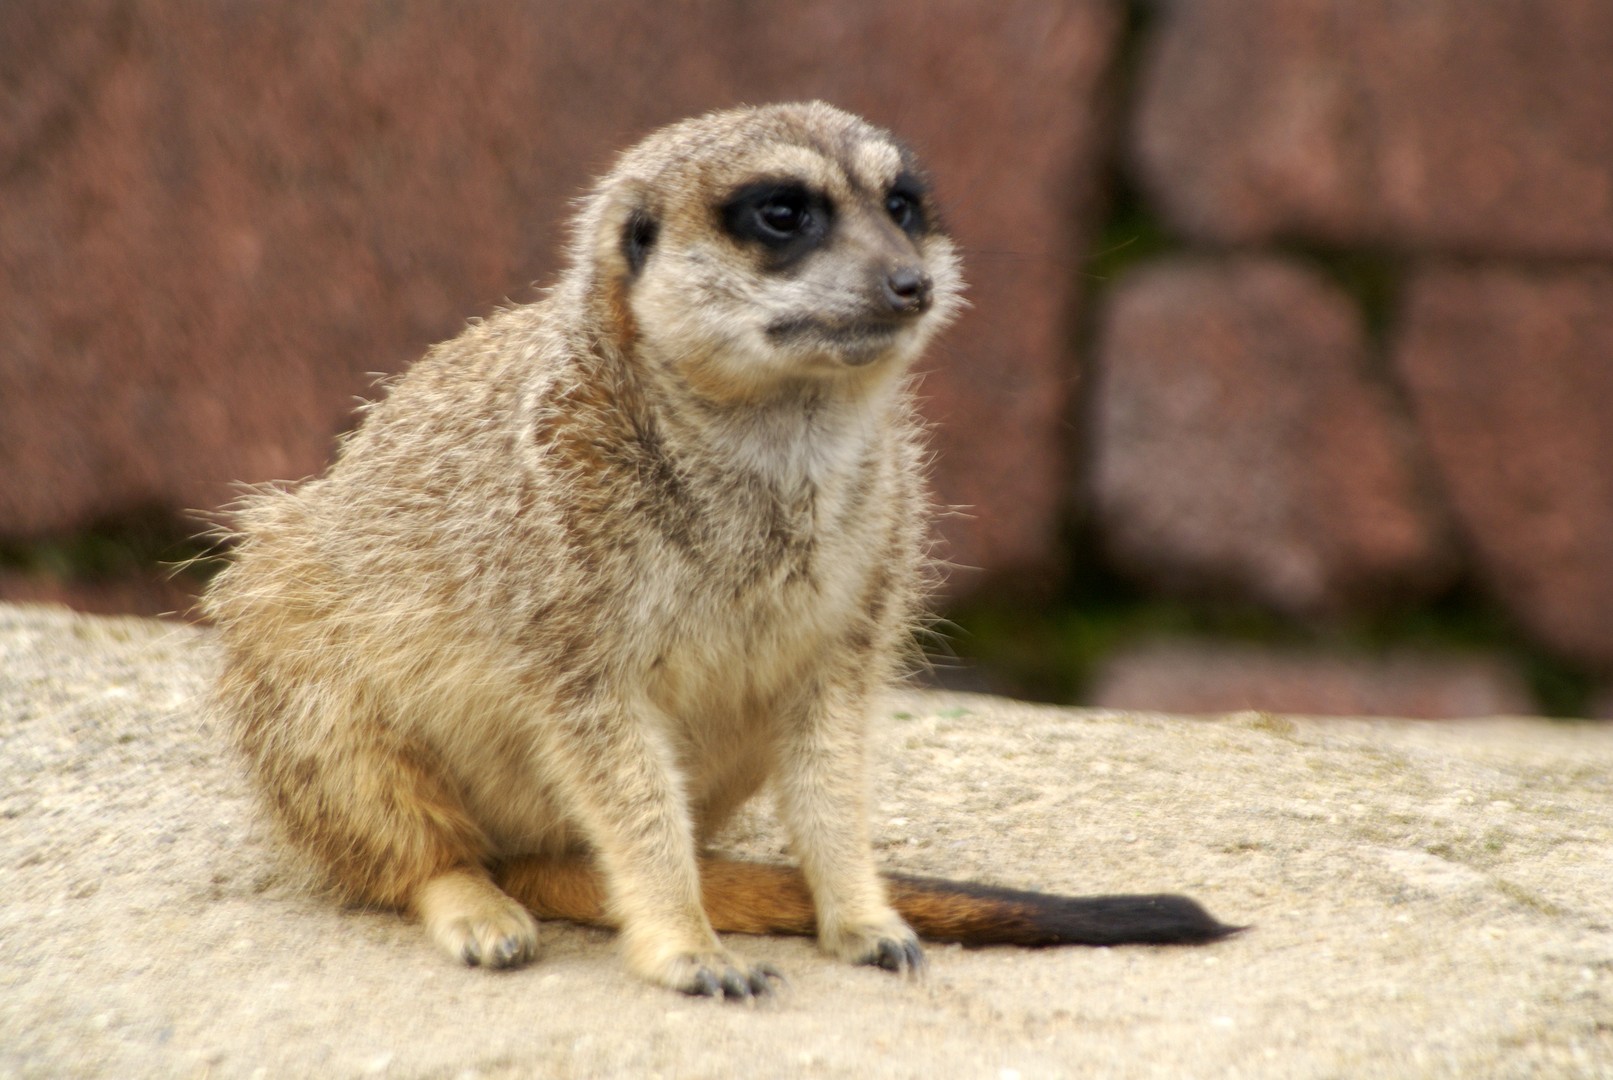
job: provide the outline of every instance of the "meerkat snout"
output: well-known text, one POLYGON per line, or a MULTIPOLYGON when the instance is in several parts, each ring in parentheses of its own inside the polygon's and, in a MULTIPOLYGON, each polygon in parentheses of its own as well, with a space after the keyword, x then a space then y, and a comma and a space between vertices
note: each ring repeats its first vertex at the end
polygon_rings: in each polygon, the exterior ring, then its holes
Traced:
POLYGON ((929 307, 932 282, 929 276, 920 269, 910 266, 900 266, 886 273, 883 282, 884 297, 892 312, 901 315, 920 314, 929 307))

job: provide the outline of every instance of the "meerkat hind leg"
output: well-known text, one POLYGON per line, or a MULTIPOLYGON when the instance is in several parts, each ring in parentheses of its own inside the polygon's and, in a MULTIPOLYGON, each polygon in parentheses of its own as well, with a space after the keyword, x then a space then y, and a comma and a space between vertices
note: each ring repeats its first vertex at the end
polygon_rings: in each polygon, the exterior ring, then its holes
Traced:
MULTIPOLYGON (((291 839, 326 865, 339 889, 349 900, 371 906, 410 910, 449 954, 469 964, 503 968, 532 960, 537 946, 536 922, 519 904, 499 890, 483 868, 488 840, 427 748, 398 734, 359 706, 348 703, 343 721, 326 725, 319 754, 297 758, 260 755, 260 779, 269 788, 291 839)), ((254 702, 261 694, 241 696, 254 702)))
POLYGON ((537 926, 530 913, 519 903, 503 892, 484 871, 460 868, 436 875, 417 889, 410 904, 433 939, 450 954, 475 967, 506 968, 524 965, 535 957, 537 946, 537 926))

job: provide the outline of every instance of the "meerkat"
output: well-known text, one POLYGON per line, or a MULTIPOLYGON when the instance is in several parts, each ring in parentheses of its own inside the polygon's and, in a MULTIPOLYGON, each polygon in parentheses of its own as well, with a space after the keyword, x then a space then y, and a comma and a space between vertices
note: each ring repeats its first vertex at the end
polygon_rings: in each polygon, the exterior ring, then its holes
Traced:
POLYGON ((810 934, 841 959, 912 973, 924 964, 914 927, 935 939, 1021 944, 1204 941, 1231 931, 1183 896, 1069 898, 879 875, 870 848, 866 770, 869 700, 901 672, 930 578, 925 452, 907 375, 915 356, 960 307, 960 263, 915 156, 882 129, 819 102, 720 111, 662 129, 625 153, 579 206, 564 272, 538 303, 504 309, 430 351, 370 405, 322 478, 248 495, 232 515, 233 557, 204 600, 225 656, 215 697, 276 820, 350 901, 411 912, 445 951, 471 965, 514 967, 535 957, 538 916, 614 926, 632 972, 681 992, 745 1000, 768 992, 777 972, 730 953, 714 931, 810 934), (771 786, 799 870, 709 858, 705 842, 765 783, 771 786))

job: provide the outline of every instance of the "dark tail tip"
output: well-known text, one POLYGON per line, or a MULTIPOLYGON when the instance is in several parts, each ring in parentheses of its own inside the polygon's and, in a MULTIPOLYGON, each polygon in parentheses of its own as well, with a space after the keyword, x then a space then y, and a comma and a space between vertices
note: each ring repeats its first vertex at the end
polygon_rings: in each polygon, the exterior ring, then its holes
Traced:
POLYGON ((1048 897, 1044 911, 1049 933, 1048 940, 1036 944, 1082 943, 1096 945, 1123 944, 1202 944, 1224 939, 1244 931, 1250 927, 1222 923, 1196 901, 1186 896, 1167 894, 1121 895, 1077 898, 1048 897))
POLYGON ((975 946, 998 944, 1037 947, 1066 945, 1177 944, 1205 944, 1237 934, 1249 927, 1222 923, 1191 897, 1167 894, 1069 897, 965 883, 891 875, 893 903, 923 937, 975 946))

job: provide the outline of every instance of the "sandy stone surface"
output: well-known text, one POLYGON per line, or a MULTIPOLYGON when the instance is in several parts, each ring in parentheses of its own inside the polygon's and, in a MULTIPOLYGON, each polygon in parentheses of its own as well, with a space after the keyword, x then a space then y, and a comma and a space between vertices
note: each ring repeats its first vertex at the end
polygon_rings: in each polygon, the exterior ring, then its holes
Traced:
MULTIPOLYGON (((736 946, 787 970, 792 988, 771 1006, 754 1009, 680 998, 627 977, 604 932, 549 926, 539 964, 500 976, 453 966, 396 915, 346 911, 316 896, 274 855, 223 740, 197 707, 213 661, 204 631, 149 621, 76 617, 55 609, 0 607, 0 1077, 512 1076, 1333 1077, 1609 1076, 1613 1056, 1613 727, 1514 719, 1438 723, 1292 720, 1253 712, 1214 720, 1034 707, 985 697, 904 694, 881 711, 876 832, 891 867, 1072 891, 1186 889, 1250 932, 1205 949, 930 950, 931 975, 917 985, 821 959, 806 941, 738 939, 736 946)), ((770 813, 756 812, 730 841, 735 851, 780 855, 770 813)))
POLYGON ((1498 655, 1397 650, 1381 654, 1164 638, 1119 648, 1104 658, 1083 703, 1110 709, 1199 713, 1249 710, 1331 716, 1388 715, 1432 719, 1527 713, 1536 708, 1522 675, 1510 661, 1498 655))

